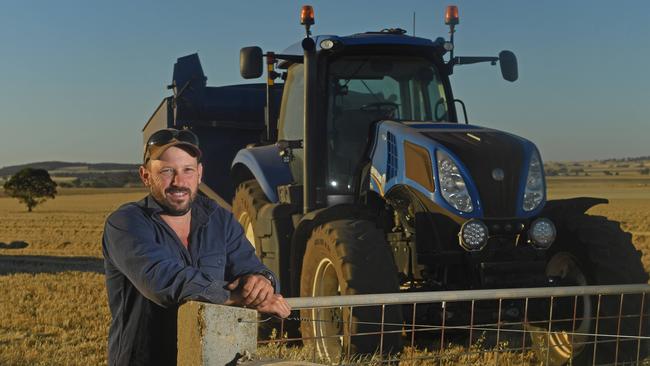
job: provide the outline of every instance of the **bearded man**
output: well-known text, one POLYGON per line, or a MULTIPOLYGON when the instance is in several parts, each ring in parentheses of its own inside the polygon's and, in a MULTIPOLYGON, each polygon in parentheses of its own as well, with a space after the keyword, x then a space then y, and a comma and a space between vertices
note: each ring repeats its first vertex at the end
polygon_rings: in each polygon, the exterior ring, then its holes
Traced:
POLYGON ((213 201, 197 194, 202 175, 201 154, 198 138, 189 130, 163 129, 152 134, 144 148, 143 163, 139 170, 141 180, 149 190, 149 195, 140 201, 123 205, 107 218, 103 238, 103 249, 108 297, 112 317, 108 345, 108 365, 175 365, 177 352, 177 309, 184 301, 193 300, 220 304, 244 306, 282 317, 289 316, 290 308, 280 294, 277 280, 255 255, 254 248, 247 240, 241 227, 231 214, 213 201))

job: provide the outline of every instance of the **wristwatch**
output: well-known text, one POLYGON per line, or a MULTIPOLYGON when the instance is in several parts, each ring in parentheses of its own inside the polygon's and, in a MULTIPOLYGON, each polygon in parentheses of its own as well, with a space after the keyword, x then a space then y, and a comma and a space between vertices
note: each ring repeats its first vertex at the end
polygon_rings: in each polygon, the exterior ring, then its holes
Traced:
POLYGON ((264 270, 262 271, 256 273, 254 273, 262 276, 270 281, 275 293, 276 283, 275 277, 272 272, 265 270, 264 270))

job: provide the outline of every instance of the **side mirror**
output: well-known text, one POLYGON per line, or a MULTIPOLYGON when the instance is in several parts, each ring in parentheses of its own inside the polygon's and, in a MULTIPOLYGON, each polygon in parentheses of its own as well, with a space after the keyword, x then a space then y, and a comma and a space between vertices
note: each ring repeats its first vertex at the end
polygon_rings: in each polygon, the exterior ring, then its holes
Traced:
POLYGON ((263 56, 261 48, 256 46, 251 47, 245 47, 240 50, 240 73, 243 78, 248 79, 252 79, 261 77, 263 73, 263 56))
POLYGON ((503 78, 508 81, 513 82, 518 79, 518 66, 516 57, 514 53, 510 51, 504 50, 499 53, 499 62, 503 78))

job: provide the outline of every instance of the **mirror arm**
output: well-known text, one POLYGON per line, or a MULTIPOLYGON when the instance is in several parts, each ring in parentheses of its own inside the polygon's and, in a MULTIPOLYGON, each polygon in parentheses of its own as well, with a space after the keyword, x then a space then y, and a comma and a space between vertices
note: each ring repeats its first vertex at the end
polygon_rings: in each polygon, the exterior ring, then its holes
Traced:
POLYGON ((303 63, 303 56, 301 55, 295 55, 279 54, 275 54, 275 58, 287 61, 289 61, 297 63, 303 63))
POLYGON ((499 57, 455 57, 450 61, 454 65, 460 65, 480 63, 485 62, 489 62, 493 65, 496 65, 496 62, 499 61, 499 57))

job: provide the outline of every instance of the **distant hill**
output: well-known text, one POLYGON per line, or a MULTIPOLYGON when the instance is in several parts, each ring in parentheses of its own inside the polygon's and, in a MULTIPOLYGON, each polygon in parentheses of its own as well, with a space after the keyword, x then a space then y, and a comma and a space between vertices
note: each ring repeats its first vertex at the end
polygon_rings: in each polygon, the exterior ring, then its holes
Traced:
POLYGON ((21 170, 28 167, 47 170, 52 175, 58 175, 58 173, 93 173, 119 172, 138 171, 139 164, 110 163, 96 163, 70 162, 51 161, 47 162, 38 162, 11 166, 0 168, 0 177, 9 177, 21 170))
POLYGON ((630 178, 645 178, 650 177, 650 156, 643 156, 639 157, 613 158, 608 159, 585 161, 552 161, 544 162, 544 167, 546 176, 589 176, 593 177, 614 176, 618 176, 630 178))
POLYGON ((50 162, 41 162, 31 163, 0 168, 0 183, 9 178, 19 171, 25 168, 29 168, 44 169, 48 171, 53 180, 57 182, 60 187, 86 187, 103 188, 124 187, 141 186, 138 172, 139 164, 111 163, 98 163, 68 162, 52 161, 50 162))

